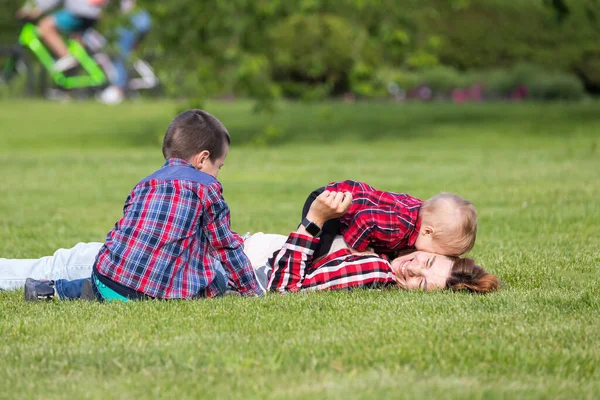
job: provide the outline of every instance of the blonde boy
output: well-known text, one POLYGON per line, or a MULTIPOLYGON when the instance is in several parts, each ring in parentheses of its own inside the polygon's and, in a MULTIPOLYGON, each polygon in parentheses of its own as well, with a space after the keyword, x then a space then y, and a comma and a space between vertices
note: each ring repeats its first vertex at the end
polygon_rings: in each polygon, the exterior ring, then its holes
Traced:
MULTIPOLYGON (((340 182, 334 182, 313 192, 306 201, 303 212, 304 219, 313 200, 325 190, 339 192, 350 192, 354 200, 347 213, 338 219, 329 221, 323 225, 319 247, 316 252, 317 257, 328 253, 336 235, 342 235, 347 245, 361 252, 370 248, 381 254, 388 254, 409 248, 451 256, 458 256, 471 250, 475 242, 477 226, 477 216, 475 208, 469 201, 450 193, 442 193, 428 200, 424 201, 407 194, 381 191, 363 182, 348 180, 340 182)), ((303 224, 308 225, 310 221, 303 220, 303 224)))

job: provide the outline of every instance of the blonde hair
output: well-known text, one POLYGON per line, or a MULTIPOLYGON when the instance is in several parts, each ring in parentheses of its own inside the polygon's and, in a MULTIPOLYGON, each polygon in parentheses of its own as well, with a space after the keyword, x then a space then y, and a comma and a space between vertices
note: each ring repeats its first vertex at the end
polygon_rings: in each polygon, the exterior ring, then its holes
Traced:
POLYGON ((447 255, 456 256, 463 254, 471 250, 475 243, 477 227, 477 212, 472 203, 461 197, 451 193, 444 192, 424 202, 420 210, 420 215, 422 223, 431 223, 434 228, 432 239, 444 246, 449 251, 447 255))

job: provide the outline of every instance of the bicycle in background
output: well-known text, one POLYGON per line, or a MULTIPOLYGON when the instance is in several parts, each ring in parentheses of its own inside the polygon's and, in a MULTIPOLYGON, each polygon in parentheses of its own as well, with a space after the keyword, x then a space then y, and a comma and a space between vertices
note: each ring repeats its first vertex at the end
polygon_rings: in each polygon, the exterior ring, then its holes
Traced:
POLYGON ((2 63, 0 67, 0 84, 9 84, 17 75, 25 75, 27 94, 31 94, 34 84, 33 63, 28 53, 33 54, 57 87, 67 90, 81 88, 99 87, 106 84, 107 77, 100 65, 90 56, 84 47, 76 40, 67 38, 66 43, 70 54, 78 61, 80 68, 73 71, 59 71, 54 68, 54 58, 39 36, 37 26, 27 20, 23 25, 16 43, 10 46, 0 47, 0 59, 2 63))
POLYGON ((112 68, 104 67, 108 73, 111 85, 98 96, 98 100, 107 104, 118 104, 133 91, 141 89, 150 89, 158 86, 158 80, 148 62, 136 57, 136 49, 150 30, 152 23, 150 14, 146 10, 136 6, 135 0, 122 0, 120 24, 113 33, 115 34, 113 59, 107 58, 112 68), (130 66, 132 66, 137 78, 131 78, 130 66))
POLYGON ((72 38, 66 41, 69 50, 79 63, 79 68, 63 72, 53 69, 54 59, 37 32, 37 27, 30 21, 24 21, 17 43, 10 46, 0 46, 0 86, 12 84, 18 76, 24 77, 25 85, 25 95, 32 95, 36 87, 46 85, 36 82, 35 63, 36 59, 42 67, 40 82, 47 76, 51 77, 54 88, 43 93, 49 98, 60 99, 74 89, 78 89, 78 96, 96 95, 99 100, 105 103, 114 104, 120 103, 126 96, 139 91, 153 89, 159 86, 159 80, 149 62, 131 53, 149 29, 149 15, 140 12, 135 22, 138 31, 123 30, 119 31, 118 54, 111 58, 107 39, 99 32, 93 28, 89 28, 82 34, 82 44, 72 38))
POLYGON ((133 52, 149 28, 149 23, 144 26, 141 17, 134 26, 138 29, 119 29, 118 34, 119 38, 116 44, 117 49, 110 51, 106 37, 93 28, 88 29, 83 36, 83 41, 92 54, 95 60, 103 69, 106 74, 111 85, 104 90, 97 96, 99 101, 110 104, 118 104, 127 96, 139 91, 157 88, 160 82, 149 62, 133 52))

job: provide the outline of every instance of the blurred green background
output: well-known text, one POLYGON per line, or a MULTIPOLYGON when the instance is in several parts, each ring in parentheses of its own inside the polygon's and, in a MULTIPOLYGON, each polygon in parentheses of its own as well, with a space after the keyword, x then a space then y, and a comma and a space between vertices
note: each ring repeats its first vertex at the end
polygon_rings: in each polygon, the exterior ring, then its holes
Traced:
MULTIPOLYGON (((200 1, 190 0, 155 1, 146 0, 138 2, 152 14, 154 27, 140 50, 147 54, 153 54, 152 63, 157 70, 167 96, 190 99, 198 103, 213 96, 242 96, 256 98, 263 105, 280 96, 312 100, 347 94, 359 98, 390 98, 390 85, 409 95, 424 84, 433 90, 432 98, 452 98, 452 90, 482 83, 485 97, 493 99, 510 97, 518 87, 526 85, 528 97, 536 99, 580 99, 587 93, 597 94, 600 90, 600 2, 593 0, 259 0, 200 1)), ((0 24, 0 43, 9 44, 16 40, 19 25, 12 16, 22 2, 16 0, 4 0, 0 24)), ((111 1, 99 29, 108 35, 119 22, 118 1, 111 1)))

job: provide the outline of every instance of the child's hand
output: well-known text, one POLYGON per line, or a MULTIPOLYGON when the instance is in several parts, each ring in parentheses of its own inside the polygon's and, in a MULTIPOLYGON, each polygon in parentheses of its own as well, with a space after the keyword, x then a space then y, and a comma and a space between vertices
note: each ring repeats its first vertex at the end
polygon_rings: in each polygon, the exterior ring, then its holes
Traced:
POLYGON ((310 208, 307 214, 307 219, 321 227, 322 227, 325 222, 331 219, 340 217, 347 212, 352 202, 352 194, 349 192, 330 192, 326 190, 315 199, 310 208))

